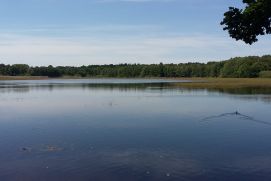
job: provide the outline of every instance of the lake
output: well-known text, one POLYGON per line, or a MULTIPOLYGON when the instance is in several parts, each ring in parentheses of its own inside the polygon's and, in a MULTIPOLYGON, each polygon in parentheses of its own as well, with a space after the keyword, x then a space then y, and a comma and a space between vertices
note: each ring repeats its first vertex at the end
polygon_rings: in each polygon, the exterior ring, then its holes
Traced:
POLYGON ((0 181, 57 181, 61 180, 70 181, 112 181, 187 180, 191 181, 256 180, 271 180, 271 90, 259 88, 227 89, 189 89, 176 86, 178 80, 140 79, 82 79, 78 80, 50 80, 0 81, 0 181))

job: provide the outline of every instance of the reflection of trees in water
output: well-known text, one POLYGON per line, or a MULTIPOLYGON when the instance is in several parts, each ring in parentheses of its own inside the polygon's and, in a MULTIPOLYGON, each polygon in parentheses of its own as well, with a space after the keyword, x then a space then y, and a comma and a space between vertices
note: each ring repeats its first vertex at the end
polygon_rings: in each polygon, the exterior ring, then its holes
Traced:
POLYGON ((255 95, 251 96, 253 95, 249 96, 250 95, 246 96, 237 96, 233 95, 234 98, 246 100, 257 101, 261 101, 267 103, 271 104, 269 103, 271 103, 271 95, 255 95))
MULTIPOLYGON (((218 91, 222 93, 235 94, 249 95, 258 94, 271 94, 271 88, 261 87, 245 87, 241 88, 223 88, 215 89, 213 90, 218 91)), ((213 89, 208 89, 211 90, 213 89)))
POLYGON ((226 113, 225 113, 218 115, 210 116, 202 119, 201 122, 205 122, 216 121, 220 118, 231 116, 233 116, 239 119, 251 121, 259 123, 264 124, 271 126, 271 122, 269 122, 258 120, 250 116, 242 114, 237 111, 236 112, 226 113))
POLYGON ((182 89, 191 90, 207 90, 208 92, 221 93, 237 95, 251 95, 260 94, 267 95, 271 95, 271 88, 257 87, 252 87, 234 88, 191 88, 181 87, 182 89))
POLYGON ((73 89, 96 90, 109 90, 114 91, 112 90, 123 91, 136 91, 141 90, 143 91, 147 90, 164 92, 168 91, 177 92, 181 93, 185 91, 189 93, 190 92, 198 92, 205 91, 209 93, 219 93, 223 95, 227 95, 236 99, 253 100, 259 100, 267 103, 271 103, 271 88, 257 87, 230 88, 196 88, 176 87, 174 83, 164 82, 165 83, 158 82, 156 83, 58 83, 38 84, 40 83, 34 84, 15 84, 11 83, 7 84, 0 84, 0 93, 6 93, 15 92, 26 93, 33 90, 44 90, 50 91, 66 89, 73 89))
POLYGON ((13 93, 11 92, 20 93, 27 93, 32 89, 29 87, 24 87, 10 88, 12 87, 5 88, 7 87, 4 88, 0 87, 0 93, 13 93))
POLYGON ((210 92, 216 92, 228 95, 236 99, 249 100, 256 101, 254 100, 259 100, 267 103, 271 103, 271 88, 257 87, 246 87, 242 88, 228 88, 210 89, 206 89, 210 92))
POLYGON ((1 86, 0 84, 0 92, 28 92, 34 90, 47 90, 54 91, 52 90, 71 89, 76 89, 81 88, 85 90, 89 89, 90 90, 116 90, 120 91, 139 90, 144 90, 149 88, 153 86, 158 87, 159 87, 160 90, 164 90, 165 87, 169 87, 169 83, 135 83, 131 84, 117 83, 96 84, 92 83, 91 84, 83 83, 57 83, 55 84, 52 83, 48 84, 40 84, 26 85, 28 84, 22 85, 9 85, 1 86))
POLYGON ((242 88, 180 88, 189 91, 206 91, 209 93, 216 93, 226 96, 224 95, 231 97, 235 99, 248 100, 255 101, 259 101, 257 100, 267 103, 271 103, 271 88, 257 87, 246 87, 242 88))

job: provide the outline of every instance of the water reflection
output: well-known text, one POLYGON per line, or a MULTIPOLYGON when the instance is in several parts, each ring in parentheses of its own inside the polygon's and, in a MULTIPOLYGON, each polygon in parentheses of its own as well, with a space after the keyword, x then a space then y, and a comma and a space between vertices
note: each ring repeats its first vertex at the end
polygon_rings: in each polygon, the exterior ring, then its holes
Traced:
MULTIPOLYGON (((221 94, 226 95, 231 97, 246 100, 253 100, 251 101, 259 100, 267 103, 271 103, 271 88, 257 87, 230 88, 189 88, 177 86, 175 84, 179 80, 147 79, 88 79, 84 80, 45 80, 9 81, 0 81, 0 94, 16 92, 21 93, 27 93, 31 91, 39 91, 37 90, 46 91, 62 90, 73 89, 79 89, 92 91, 93 90, 104 90, 115 91, 113 90, 122 91, 146 91, 166 93, 170 92, 191 93, 191 94, 199 92, 207 92, 207 94, 218 94, 218 96, 221 94)), ((189 82, 189 80, 180 80, 183 82, 189 82)))
POLYGON ((223 180, 271 180, 271 145, 269 140, 271 136, 270 117, 270 104, 264 104, 263 99, 270 96, 266 90, 262 92, 259 90, 242 93, 221 91, 212 89, 188 89, 180 87, 176 87, 170 82, 156 81, 152 82, 123 82, 104 80, 100 83, 95 82, 60 81, 50 82, 6 82, 0 85, 0 181, 41 180, 99 180, 103 181, 112 180, 162 180, 206 180, 210 181, 223 180))

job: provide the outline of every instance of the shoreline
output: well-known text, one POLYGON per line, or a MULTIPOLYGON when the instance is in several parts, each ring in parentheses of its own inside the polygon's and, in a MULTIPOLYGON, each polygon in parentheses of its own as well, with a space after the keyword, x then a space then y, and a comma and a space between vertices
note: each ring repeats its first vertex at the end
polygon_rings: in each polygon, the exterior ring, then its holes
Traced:
POLYGON ((45 76, 0 76, 0 81, 9 80, 43 80, 50 79, 49 77, 45 76))
MULTIPOLYGON (((167 77, 146 77, 142 78, 126 78, 129 79, 157 79, 178 80, 190 80, 194 82, 181 82, 175 83, 173 84, 179 87, 194 88, 233 88, 254 87, 262 87, 271 88, 271 78, 207 78, 201 77, 203 78, 197 77, 171 77, 173 78, 167 77)), ((19 80, 43 80, 64 79, 62 80, 69 79, 122 79, 127 79, 125 78, 103 77, 80 77, 66 76, 62 77, 52 78, 45 76, 0 76, 0 81, 19 80)))

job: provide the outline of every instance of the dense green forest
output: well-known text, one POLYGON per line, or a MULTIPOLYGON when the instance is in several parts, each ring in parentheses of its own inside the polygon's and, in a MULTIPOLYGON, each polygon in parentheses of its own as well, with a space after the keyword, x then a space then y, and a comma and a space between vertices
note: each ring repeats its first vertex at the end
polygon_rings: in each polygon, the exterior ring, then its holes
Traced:
POLYGON ((139 64, 97 65, 91 65, 78 67, 70 66, 56 66, 58 67, 49 66, 31 67, 25 64, 18 64, 10 65, 0 64, 0 75, 9 76, 44 76, 53 77, 70 76, 93 77, 131 77, 129 78, 138 77, 234 77, 238 78, 253 77, 271 77, 271 55, 267 55, 260 57, 256 56, 244 57, 236 57, 226 61, 202 63, 191 63, 169 64, 152 64, 148 65, 144 64, 139 64))

